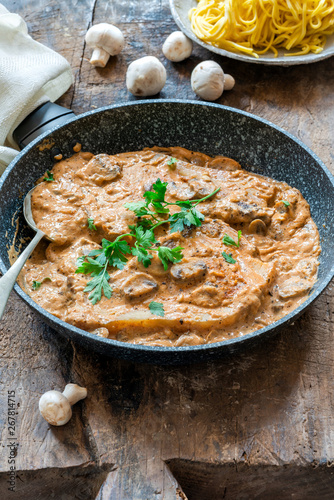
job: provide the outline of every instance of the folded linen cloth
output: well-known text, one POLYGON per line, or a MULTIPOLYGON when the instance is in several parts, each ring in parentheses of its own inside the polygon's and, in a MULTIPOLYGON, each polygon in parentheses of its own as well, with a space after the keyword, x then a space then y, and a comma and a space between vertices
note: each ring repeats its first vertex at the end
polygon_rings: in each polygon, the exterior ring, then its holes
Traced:
POLYGON ((0 176, 13 158, 18 154, 18 149, 12 138, 12 133, 28 114, 45 102, 57 100, 70 86, 73 82, 72 72, 69 64, 65 58, 43 45, 35 41, 29 36, 26 24, 20 16, 10 12, 0 3, 0 176))

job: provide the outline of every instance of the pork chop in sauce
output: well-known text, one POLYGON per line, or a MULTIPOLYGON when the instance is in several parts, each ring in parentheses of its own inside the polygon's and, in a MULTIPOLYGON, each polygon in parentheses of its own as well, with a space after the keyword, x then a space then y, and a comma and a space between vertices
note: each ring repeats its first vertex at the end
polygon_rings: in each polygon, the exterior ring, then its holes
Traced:
MULTIPOLYGON (((154 147, 143 151, 112 155, 81 152, 56 164, 52 170, 54 182, 40 182, 32 197, 33 216, 39 228, 53 239, 52 243, 43 241, 27 262, 20 276, 20 284, 38 304, 59 318, 82 329, 125 342, 165 346, 195 345, 220 341, 252 332, 281 318, 304 301, 316 280, 320 249, 319 234, 310 214, 309 206, 299 191, 284 183, 243 170, 237 162, 224 156, 212 157, 178 147, 164 148, 154 147), (219 188, 218 192, 196 207, 205 217, 200 226, 187 226, 180 232, 170 232, 168 223, 161 225, 155 232, 157 244, 170 248, 182 247, 183 258, 166 269, 155 253, 148 268, 131 254, 123 269, 109 268, 109 284, 113 291, 110 299, 103 295, 100 301, 93 305, 85 288, 90 277, 76 272, 78 258, 86 256, 93 250, 101 249, 102 238, 113 241, 138 221, 135 213, 126 208, 124 204, 142 199, 144 192, 150 190, 158 178, 167 183, 166 201, 199 200, 219 188), (164 316, 160 317, 151 313, 149 306, 152 301, 163 304, 164 316), (240 246, 224 244, 227 235, 240 246), (91 227, 86 223, 93 220, 91 227)), ((132 245, 131 237, 127 237, 128 245, 132 245)))

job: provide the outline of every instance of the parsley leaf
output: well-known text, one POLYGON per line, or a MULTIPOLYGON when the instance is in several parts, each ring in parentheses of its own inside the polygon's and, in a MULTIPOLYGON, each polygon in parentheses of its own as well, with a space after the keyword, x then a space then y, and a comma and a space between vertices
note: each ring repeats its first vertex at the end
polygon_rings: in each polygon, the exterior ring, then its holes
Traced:
POLYGON ((124 254, 131 254, 131 249, 126 241, 122 240, 118 240, 119 236, 113 243, 105 239, 102 240, 102 247, 104 251, 105 257, 107 258, 109 265, 117 267, 119 269, 123 269, 125 264, 128 260, 124 254))
POLYGON ((90 274, 93 279, 87 283, 84 292, 91 292, 88 298, 90 299, 93 305, 98 301, 101 300, 102 292, 109 299, 112 295, 112 290, 108 282, 110 278, 109 274, 107 272, 108 265, 122 269, 127 261, 125 254, 131 254, 131 249, 126 241, 119 240, 125 235, 121 235, 113 242, 103 239, 101 243, 103 249, 94 249, 86 256, 82 256, 77 259, 77 267, 75 273, 90 274))
POLYGON ((102 291, 107 299, 110 299, 112 295, 112 290, 108 282, 110 278, 109 274, 106 271, 105 267, 100 273, 94 276, 92 280, 88 282, 86 288, 85 286, 84 292, 91 292, 88 297, 91 301, 94 306, 96 302, 101 301, 102 291))
POLYGON ((125 254, 131 254, 131 249, 127 242, 120 239, 126 235, 120 235, 115 241, 111 242, 105 239, 101 241, 102 249, 94 249, 86 256, 79 257, 77 260, 78 267, 75 272, 85 274, 90 274, 93 279, 87 283, 87 285, 84 290, 86 292, 91 292, 89 298, 93 304, 100 300, 103 292, 108 299, 112 296, 112 290, 108 282, 110 277, 107 271, 108 264, 119 269, 123 269, 125 264, 128 260, 125 254))
POLYGON ((134 230, 134 234, 136 238, 138 244, 144 247, 144 248, 148 248, 152 246, 155 243, 157 243, 157 240, 155 238, 154 233, 152 229, 147 229, 146 231, 143 227, 139 226, 135 226, 134 230))
POLYGON ((177 159, 173 157, 172 157, 168 160, 167 164, 170 168, 171 170, 175 170, 177 161, 177 159))
POLYGON ((37 290, 41 286, 42 282, 37 281, 33 280, 32 284, 32 288, 33 290, 37 290))
POLYGON ((151 264, 151 260, 153 257, 146 249, 142 247, 138 247, 137 243, 135 243, 135 247, 131 249, 133 255, 137 257, 138 261, 143 263, 144 267, 146 268, 151 264))
POLYGON ((148 209, 147 207, 147 203, 144 201, 136 201, 138 202, 134 202, 126 203, 124 204, 125 208, 129 209, 135 213, 137 217, 141 217, 145 215, 152 215, 148 209))
POLYGON ((48 170, 47 169, 47 174, 44 178, 43 180, 49 182, 55 181, 54 180, 54 178, 53 173, 52 173, 48 170))
POLYGON ((288 201, 284 200, 282 200, 282 202, 286 207, 290 206, 290 203, 288 201))
POLYGON ((106 264, 107 260, 105 253, 101 250, 92 250, 88 255, 89 257, 94 256, 96 256, 96 262, 103 266, 106 264))
POLYGON ((80 267, 82 265, 86 258, 86 255, 81 255, 83 256, 78 257, 76 261, 77 268, 78 267, 80 267))
POLYGON ((178 217, 174 219, 176 220, 169 219, 170 221, 170 231, 171 233, 176 232, 181 232, 183 231, 185 226, 184 223, 184 219, 180 218, 182 217, 178 217))
POLYGON ((104 267, 104 265, 100 263, 95 259, 95 260, 90 257, 87 257, 87 261, 81 261, 81 265, 76 269, 75 273, 87 274, 91 274, 93 276, 98 276, 101 271, 104 267))
POLYGON ((205 219, 204 215, 195 208, 191 208, 191 209, 187 211, 186 220, 187 221, 189 221, 185 223, 189 226, 192 225, 199 227, 197 226, 201 226, 201 221, 205 219), (190 221, 190 225, 189 223, 190 221))
POLYGON ((206 217, 194 207, 189 209, 182 208, 180 212, 175 213, 167 220, 170 222, 170 226, 171 232, 179 232, 183 231, 184 227, 193 225, 197 227, 201 226, 202 221, 206 217))
POLYGON ((189 200, 178 200, 180 201, 176 201, 176 205, 180 207, 187 208, 191 208, 193 206, 191 201, 189 200))
POLYGON ((227 254, 224 250, 222 253, 223 258, 224 256, 225 261, 232 264, 236 263, 236 260, 233 258, 231 253, 229 254, 227 254))
POLYGON ((160 246, 158 250, 158 256, 161 261, 166 271, 168 268, 168 264, 171 263, 177 263, 181 261, 183 257, 182 250, 184 249, 180 246, 178 246, 174 248, 164 247, 166 246, 160 246))
POLYGON ((184 219, 183 219, 180 217, 176 217, 173 219, 171 218, 169 219, 170 223, 170 231, 171 233, 176 232, 182 232, 184 229, 184 219))
POLYGON ((144 229, 149 229, 153 227, 154 225, 152 221, 148 219, 144 218, 145 219, 139 219, 137 223, 137 225, 130 225, 128 226, 129 228, 132 232, 131 234, 135 234, 135 228, 139 226, 140 226, 144 229))
MULTIPOLYGON (((108 300, 112 294, 112 290, 108 282, 110 278, 109 274, 107 272, 107 268, 108 262, 104 254, 100 253, 100 255, 95 259, 88 256, 83 256, 78 258, 77 263, 79 266, 75 272, 85 274, 90 274, 93 279, 88 282, 83 292, 91 292, 88 298, 90 299, 93 305, 98 301, 101 300, 102 291, 108 300), (87 258, 87 261, 83 260, 87 258)), ((102 250, 94 250, 89 254, 96 254, 98 252, 102 252, 102 250)))
POLYGON ((165 196, 168 182, 163 182, 158 178, 156 182, 154 183, 152 187, 153 191, 146 191, 143 196, 146 200, 147 204, 151 203, 152 201, 157 202, 164 202, 165 200, 165 196))
POLYGON ((238 239, 236 243, 233 239, 225 233, 224 237, 223 238, 223 243, 226 245, 234 246, 238 248, 240 247, 240 241, 242 233, 242 232, 240 229, 238 232, 238 239))
POLYGON ((142 226, 134 226, 133 234, 136 238, 135 247, 131 249, 132 255, 137 256, 139 262, 142 262, 146 269, 151 263, 152 255, 148 253, 147 249, 152 247, 153 244, 157 243, 152 229, 145 230, 142 226))
POLYGON ((239 249, 240 245, 240 238, 241 240, 242 231, 240 230, 238 230, 238 245, 237 245, 239 249))
POLYGON ((94 224, 94 219, 92 218, 88 218, 87 220, 88 226, 90 230, 94 230, 96 231, 97 229, 95 225, 94 224))
POLYGON ((35 290, 39 289, 43 282, 44 283, 46 281, 52 281, 50 277, 45 277, 41 282, 33 280, 32 285, 32 289, 35 290))
POLYGON ((165 214, 169 214, 170 212, 169 208, 164 207, 161 203, 162 202, 156 201, 152 201, 152 204, 154 208, 156 213, 165 214))
POLYGON ((150 312, 155 315, 157 315, 163 317, 164 317, 165 313, 163 304, 158 302, 152 301, 149 305, 150 312))
MULTIPOLYGON (((96 256, 101 254, 103 250, 101 249, 95 249, 91 251, 88 254, 88 256, 96 256)), ((78 260, 82 258, 80 256, 78 260)), ((85 257, 84 255, 83 257, 85 257)))

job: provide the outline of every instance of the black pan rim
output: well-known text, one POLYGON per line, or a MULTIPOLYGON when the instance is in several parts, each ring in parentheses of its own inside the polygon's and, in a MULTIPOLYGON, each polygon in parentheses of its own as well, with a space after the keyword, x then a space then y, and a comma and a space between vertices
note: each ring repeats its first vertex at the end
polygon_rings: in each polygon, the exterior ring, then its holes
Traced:
MULTIPOLYGON (((240 337, 233 338, 219 342, 194 346, 171 347, 155 346, 127 343, 111 339, 107 339, 78 328, 57 318, 34 302, 16 283, 14 287, 15 292, 34 310, 42 317, 46 317, 48 324, 57 324, 62 330, 66 329, 71 331, 75 336, 83 337, 89 342, 98 342, 101 347, 110 347, 118 349, 150 354, 159 353, 165 353, 174 354, 178 353, 215 351, 219 349, 230 348, 236 345, 240 345, 288 325, 294 322, 310 304, 314 302, 329 284, 334 275, 334 260, 332 267, 322 279, 321 283, 300 306, 279 320, 265 327, 240 337)), ((322 169, 328 178, 334 190, 334 177, 325 165, 310 148, 297 138, 280 127, 267 120, 238 109, 218 104, 190 100, 172 99, 151 99, 122 102, 85 112, 69 120, 64 124, 53 128, 38 137, 19 153, 7 168, 0 179, 0 190, 11 172, 28 151, 34 147, 57 130, 65 128, 71 123, 91 115, 99 114, 109 110, 141 105, 164 104, 179 104, 218 108, 231 113, 242 115, 249 119, 259 122, 274 129, 296 143, 310 155, 322 169)), ((8 269, 0 255, 0 269, 3 274, 8 269)))

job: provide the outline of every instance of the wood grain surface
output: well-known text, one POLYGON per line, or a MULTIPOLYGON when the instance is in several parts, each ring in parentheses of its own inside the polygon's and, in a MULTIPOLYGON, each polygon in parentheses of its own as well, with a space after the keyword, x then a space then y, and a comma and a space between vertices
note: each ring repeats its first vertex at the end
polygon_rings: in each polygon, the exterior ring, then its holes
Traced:
MULTIPOLYGON (((209 364, 167 368, 128 363, 94 354, 62 338, 43 323, 14 293, 11 297, 5 317, 1 324, 0 391, 0 500, 21 499, 139 500, 284 499, 303 500, 332 499, 334 483, 334 350, 333 285, 329 287, 294 325, 262 345, 209 364), (51 428, 38 414, 38 401, 42 393, 53 388, 62 390, 67 382, 75 382, 88 388, 88 398, 73 407, 73 418, 65 427, 51 428), (8 391, 15 391, 17 405, 15 447, 16 475, 16 492, 9 491, 9 458, 11 438, 8 431, 7 410, 8 391)), ((166 67, 168 78, 160 98, 197 99, 190 87, 190 73, 199 60, 214 59, 237 80, 235 88, 221 97, 220 103, 247 111, 274 122, 302 140, 334 171, 333 137, 334 123, 334 58, 315 64, 283 68, 246 64, 220 57, 195 45, 192 57, 181 63, 171 63, 163 57, 161 49, 164 38, 176 28, 170 13, 167 0, 47 0, 2 0, 8 9, 23 16, 33 38, 64 55, 72 66, 76 82, 59 102, 79 113, 120 101, 136 100, 125 88, 126 67, 132 60, 145 55, 156 55, 166 67), (94 69, 88 62, 90 54, 83 37, 90 25, 105 21, 115 23, 126 35, 126 49, 117 57, 112 57, 105 69, 94 69)))

